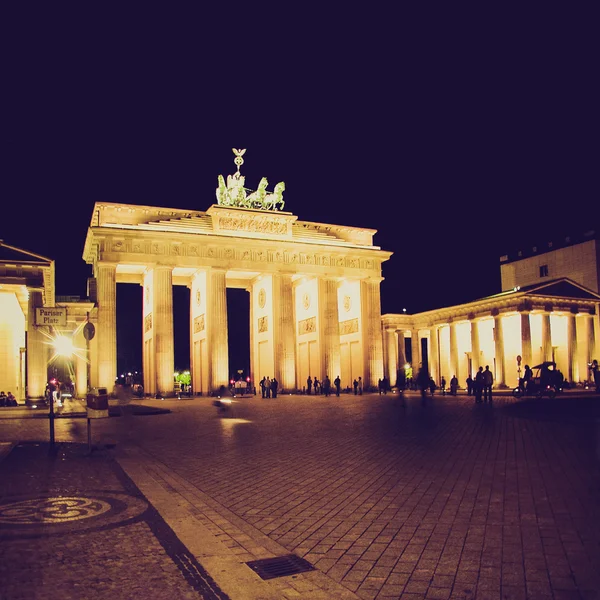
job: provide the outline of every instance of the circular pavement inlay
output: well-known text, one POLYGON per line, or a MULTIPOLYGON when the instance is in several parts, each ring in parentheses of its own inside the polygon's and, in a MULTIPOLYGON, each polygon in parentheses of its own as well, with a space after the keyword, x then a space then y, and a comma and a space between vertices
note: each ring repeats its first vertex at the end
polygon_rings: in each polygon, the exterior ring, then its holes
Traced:
POLYGON ((35 525, 47 523, 57 523, 78 520, 97 516, 110 510, 111 505, 100 499, 72 496, 74 497, 53 497, 32 499, 0 506, 0 523, 30 525, 35 525))
POLYGON ((61 534, 120 526, 137 518, 145 512, 148 507, 147 502, 142 498, 119 492, 100 490, 84 495, 73 494, 62 496, 53 495, 41 496, 25 496, 6 498, 0 505, 0 539, 10 537, 27 537, 54 534, 61 534))

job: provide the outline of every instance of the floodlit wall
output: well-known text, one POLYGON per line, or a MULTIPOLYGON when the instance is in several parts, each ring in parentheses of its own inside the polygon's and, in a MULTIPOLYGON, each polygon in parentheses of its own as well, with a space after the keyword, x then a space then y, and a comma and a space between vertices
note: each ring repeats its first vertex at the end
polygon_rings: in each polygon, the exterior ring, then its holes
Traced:
POLYGON ((591 240, 586 242, 524 258, 501 265, 501 281, 502 291, 510 290, 517 286, 523 287, 530 285, 543 283, 557 278, 566 277, 596 292, 600 292, 600 264, 599 260, 600 246, 597 240, 591 240), (540 267, 547 267, 547 276, 540 276, 540 267))
POLYGON ((20 348, 25 346, 25 317, 14 293, 0 293, 0 314, 2 318, 0 322, 0 390, 6 393, 10 390, 17 399, 22 396, 19 383, 20 375, 20 348))

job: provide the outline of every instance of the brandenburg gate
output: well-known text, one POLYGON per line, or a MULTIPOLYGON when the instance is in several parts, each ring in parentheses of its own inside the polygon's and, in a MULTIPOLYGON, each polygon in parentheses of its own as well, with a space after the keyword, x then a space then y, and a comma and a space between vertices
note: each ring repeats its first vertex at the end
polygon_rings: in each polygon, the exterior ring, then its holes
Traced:
POLYGON ((382 265, 393 254, 373 245, 375 230, 303 221, 289 212, 284 212, 283 182, 278 183, 272 192, 267 192, 268 182, 263 177, 255 191, 246 188, 240 170, 245 150, 234 150, 237 172, 225 178, 218 176, 217 201, 204 212, 146 206, 96 202, 87 235, 83 258, 93 267, 96 307, 96 335, 90 345, 91 385, 112 388, 117 375, 116 306, 116 283, 130 283, 143 286, 142 315, 130 315, 143 320, 143 368, 145 393, 172 395, 174 366, 173 285, 186 285, 190 290, 190 365, 194 394, 207 394, 229 384, 226 288, 243 288, 250 293, 250 364, 252 380, 275 376, 285 391, 302 390, 309 375, 320 379, 341 377, 343 388, 362 376, 365 387, 375 386, 384 374, 380 292, 382 265))

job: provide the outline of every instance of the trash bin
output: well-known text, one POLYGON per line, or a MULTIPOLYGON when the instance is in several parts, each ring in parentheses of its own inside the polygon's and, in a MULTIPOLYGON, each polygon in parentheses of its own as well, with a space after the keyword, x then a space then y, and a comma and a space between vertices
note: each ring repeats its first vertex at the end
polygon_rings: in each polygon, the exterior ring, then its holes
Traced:
POLYGON ((107 388, 103 387, 93 387, 86 397, 86 403, 89 417, 93 417, 108 416, 108 397, 107 388), (103 411, 100 413, 94 412, 96 411, 103 411))

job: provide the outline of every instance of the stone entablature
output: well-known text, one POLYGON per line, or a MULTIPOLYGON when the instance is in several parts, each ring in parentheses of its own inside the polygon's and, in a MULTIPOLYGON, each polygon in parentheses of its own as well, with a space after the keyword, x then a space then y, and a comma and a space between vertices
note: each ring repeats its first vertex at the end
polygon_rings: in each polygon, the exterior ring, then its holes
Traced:
POLYGON ((382 251, 375 247, 333 247, 329 244, 304 243, 297 239, 271 241, 267 238, 254 241, 250 239, 224 235, 198 236, 188 233, 175 233, 168 235, 169 241, 163 241, 166 234, 158 235, 159 231, 142 231, 135 229, 119 229, 115 226, 91 228, 88 233, 84 254, 85 261, 92 265, 98 261, 132 265, 145 265, 151 262, 177 267, 196 267, 200 259, 205 267, 235 263, 238 269, 295 273, 299 271, 311 274, 333 273, 341 277, 366 278, 381 277, 381 264, 391 256, 390 252, 382 251))

